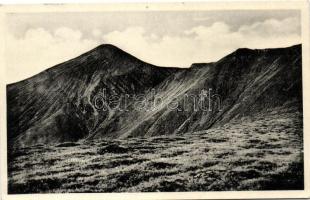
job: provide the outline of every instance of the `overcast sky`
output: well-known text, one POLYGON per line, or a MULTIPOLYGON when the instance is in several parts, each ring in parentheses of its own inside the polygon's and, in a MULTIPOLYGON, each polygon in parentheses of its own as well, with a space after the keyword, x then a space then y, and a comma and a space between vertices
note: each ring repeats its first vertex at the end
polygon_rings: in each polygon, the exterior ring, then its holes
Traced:
POLYGON ((7 19, 8 33, 6 37, 6 46, 7 82, 12 83, 27 78, 54 65, 75 57, 103 43, 113 44, 145 61, 156 65, 163 66, 189 67, 194 62, 212 62, 217 60, 238 48, 269 48, 290 46, 301 42, 301 31, 300 12, 296 10, 242 11, 216 11, 201 11, 197 12, 179 11, 121 12, 75 13, 63 13, 9 14, 7 19))

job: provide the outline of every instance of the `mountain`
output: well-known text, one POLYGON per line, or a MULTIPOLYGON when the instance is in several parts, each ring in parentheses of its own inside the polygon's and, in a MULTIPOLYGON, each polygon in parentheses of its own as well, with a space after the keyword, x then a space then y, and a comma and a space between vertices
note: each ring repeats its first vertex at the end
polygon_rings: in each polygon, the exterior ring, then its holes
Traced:
POLYGON ((12 84, 7 85, 7 119, 8 141, 9 147, 34 145, 40 143, 57 143, 69 141, 88 140, 103 138, 122 138, 142 136, 147 137, 157 135, 180 134, 204 130, 229 123, 233 119, 241 119, 245 117, 250 117, 259 113, 284 111, 291 112, 302 110, 302 88, 301 45, 284 48, 255 50, 247 49, 239 49, 214 63, 201 63, 193 64, 189 69, 159 67, 144 62, 112 45, 101 45, 96 48, 78 57, 48 69, 28 79, 12 84))

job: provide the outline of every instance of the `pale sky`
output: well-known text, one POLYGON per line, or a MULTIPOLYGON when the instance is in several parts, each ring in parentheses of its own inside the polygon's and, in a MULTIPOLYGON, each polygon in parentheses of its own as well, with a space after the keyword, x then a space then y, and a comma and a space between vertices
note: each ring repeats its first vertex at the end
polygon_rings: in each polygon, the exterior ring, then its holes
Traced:
POLYGON ((287 47, 301 42, 301 29, 300 12, 296 10, 242 11, 226 11, 164 11, 132 12, 109 12, 87 13, 36 13, 20 14, 12 13, 7 16, 8 35, 6 37, 6 56, 7 82, 12 83, 29 77, 57 64, 77 56, 101 44, 110 43, 147 62, 161 66, 188 67, 193 63, 202 62, 214 62, 238 48, 266 48, 287 47))

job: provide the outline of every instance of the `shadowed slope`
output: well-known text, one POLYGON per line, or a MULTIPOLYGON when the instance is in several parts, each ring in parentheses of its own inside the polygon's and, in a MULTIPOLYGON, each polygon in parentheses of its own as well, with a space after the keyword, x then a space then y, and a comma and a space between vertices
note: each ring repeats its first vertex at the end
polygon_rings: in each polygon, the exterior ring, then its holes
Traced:
POLYGON ((161 68, 143 62, 112 45, 102 45, 74 59, 73 59, 49 69, 29 79, 7 86, 8 118, 8 134, 9 146, 16 144, 23 146, 32 145, 38 143, 55 143, 69 141, 74 141, 84 138, 90 139, 99 138, 123 138, 131 136, 148 136, 174 134, 203 130, 229 122, 230 120, 252 115, 281 106, 285 109, 293 109, 297 111, 302 109, 301 53, 301 45, 279 49, 254 50, 246 49, 240 49, 214 63, 204 64, 193 64, 190 69, 161 68), (101 94, 104 89, 108 97, 115 95, 144 95, 146 102, 152 102, 156 97, 162 101, 162 106, 149 107, 142 110, 134 109, 137 99, 129 99, 127 111, 115 109, 118 105, 111 105, 105 109, 95 109, 95 95, 101 94), (195 102, 203 90, 210 91, 213 99, 204 109, 195 109, 195 102), (196 98, 186 98, 191 95, 196 98))
MULTIPOLYGON (((254 115, 258 112, 264 112, 279 106, 283 106, 283 109, 290 108, 300 111, 302 110, 302 92, 301 69, 301 46, 294 46, 289 48, 260 50, 240 49, 215 63, 203 64, 193 64, 191 68, 177 72, 172 75, 154 88, 156 92, 155 98, 159 98, 163 106, 156 107, 156 109, 150 108, 141 112, 135 111, 120 113, 110 120, 114 123, 102 124, 101 129, 96 130, 96 137, 106 136, 110 137, 147 136, 176 134, 196 131, 205 130, 213 126, 222 125, 235 118, 240 118, 244 116, 254 115), (210 100, 208 95, 203 101, 199 102, 200 95, 203 91, 209 92, 210 100), (110 126, 114 127, 120 121, 122 122, 117 130, 111 131, 110 126), (130 119, 130 123, 124 123, 123 119, 130 119)), ((151 106, 154 96, 146 96, 146 100, 151 106)))
POLYGON ((84 137, 91 133, 94 128, 108 117, 108 114, 99 110, 95 109, 93 100, 95 95, 101 92, 104 88, 108 96, 122 94, 138 94, 150 89, 157 85, 178 69, 164 69, 145 63, 130 55, 118 48, 111 45, 102 45, 74 59, 73 59, 44 71, 33 77, 17 83, 8 85, 7 87, 8 117, 8 137, 9 143, 17 140, 20 145, 34 144, 38 142, 48 143, 51 142, 75 141, 84 137), (69 137, 58 137, 65 134, 69 137))

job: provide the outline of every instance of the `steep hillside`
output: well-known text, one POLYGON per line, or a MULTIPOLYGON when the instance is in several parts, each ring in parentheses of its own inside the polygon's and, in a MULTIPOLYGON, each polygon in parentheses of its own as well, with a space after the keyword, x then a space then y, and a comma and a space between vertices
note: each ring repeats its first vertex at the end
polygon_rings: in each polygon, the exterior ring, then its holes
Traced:
POLYGON ((202 65, 194 65, 189 69, 183 72, 179 72, 173 76, 174 80, 168 79, 161 84, 157 86, 158 95, 165 99, 165 105, 172 101, 173 105, 178 105, 178 109, 167 109, 167 106, 155 113, 143 113, 141 117, 136 120, 137 126, 131 129, 125 129, 125 135, 137 135, 141 134, 145 135, 159 135, 190 132, 208 129, 213 126, 222 125, 234 118, 239 118, 246 116, 254 115, 259 112, 265 112, 269 109, 273 109, 277 107, 289 108, 298 110, 302 110, 302 91, 301 68, 301 52, 300 45, 285 49, 274 49, 260 50, 240 49, 215 63, 202 65), (193 107, 198 104, 197 100, 202 91, 210 92, 210 96, 208 96, 203 100, 205 107, 199 106, 193 107))
POLYGON ((101 45, 93 50, 82 55, 76 58, 51 68, 35 76, 20 82, 13 84, 7 85, 8 119, 8 138, 9 144, 17 142, 22 145, 41 143, 51 143, 67 141, 75 141, 79 139, 87 137, 97 125, 105 121, 111 114, 95 108, 94 95, 101 93, 104 88, 108 96, 123 94, 139 94, 154 87, 176 71, 176 69, 163 69, 143 62, 112 45, 101 45))
POLYGON ((214 63, 204 64, 193 64, 190 69, 162 68, 148 64, 111 45, 101 45, 93 50, 73 59, 49 69, 35 76, 20 82, 7 86, 8 118, 8 140, 10 148, 14 145, 25 146, 46 143, 50 144, 83 139, 88 140, 100 138, 125 138, 130 137, 178 134, 204 130, 222 125, 232 120, 280 108, 302 111, 301 49, 301 45, 285 48, 260 50, 240 49, 214 63), (119 102, 113 102, 113 98, 127 96, 131 96, 126 101, 125 107, 119 108, 119 102))

